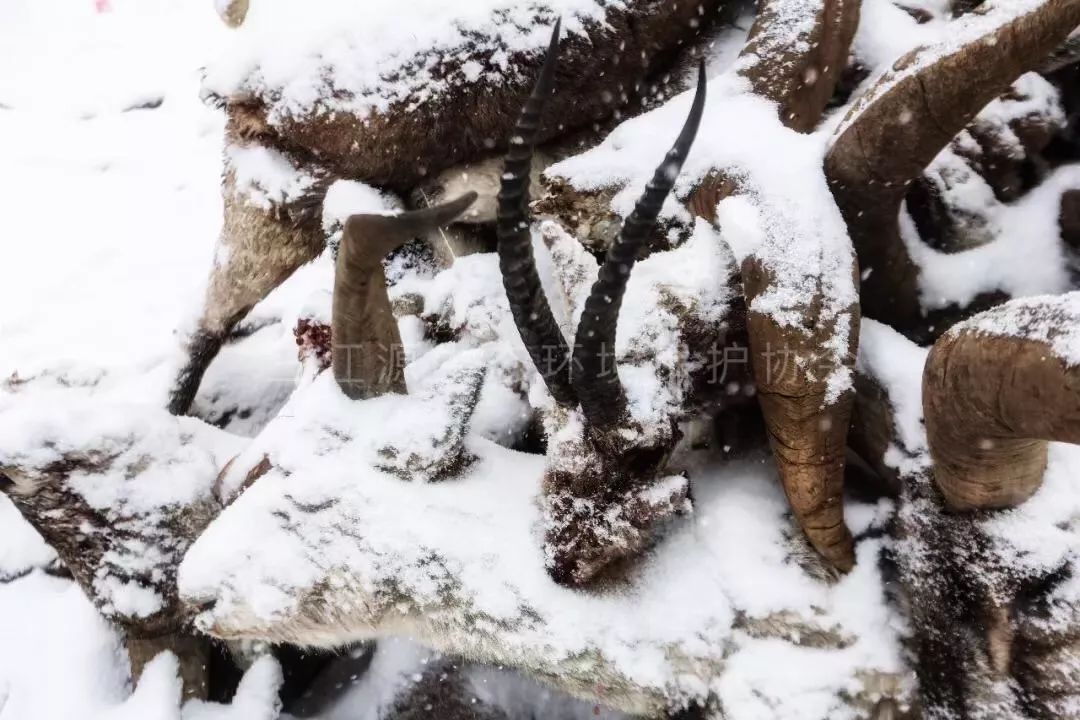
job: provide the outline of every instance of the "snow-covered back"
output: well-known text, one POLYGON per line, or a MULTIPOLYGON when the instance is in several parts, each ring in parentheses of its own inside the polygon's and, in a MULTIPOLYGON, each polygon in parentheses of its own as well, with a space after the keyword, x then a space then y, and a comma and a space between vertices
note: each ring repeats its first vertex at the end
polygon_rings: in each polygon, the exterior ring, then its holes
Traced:
MULTIPOLYGON (((200 626, 227 637, 253 635, 334 644, 389 632, 404 633, 438 647, 497 663, 526 667, 603 700, 607 696, 639 711, 712 695, 747 718, 770 707, 778 718, 856 717, 841 692, 868 692, 850 684, 859 670, 891 677, 891 693, 904 683, 891 614, 880 601, 875 539, 862 542, 857 571, 834 585, 812 579, 799 567, 782 494, 770 468, 759 460, 704 468, 697 472, 695 521, 668 536, 624 586, 593 594, 558 587, 545 572, 537 501, 543 458, 515 453, 477 438, 468 442, 477 459, 468 474, 437 484, 416 484, 332 460, 333 448, 320 461, 299 449, 280 448, 276 466, 230 506, 193 547, 181 569, 180 588, 193 601, 217 600, 198 620, 200 626)), ((888 508, 855 507, 851 514, 857 530, 884 521, 888 508)), ((368 413, 362 404, 351 411, 357 419, 368 413)))
POLYGON ((147 619, 165 610, 175 595, 168 585, 190 541, 175 529, 176 524, 199 526, 199 521, 182 519, 186 514, 209 516, 200 506, 213 505, 209 494, 222 464, 238 450, 240 440, 192 418, 175 418, 157 407, 112 405, 66 397, 61 405, 49 402, 45 393, 30 396, 19 393, 0 400, 0 435, 5 441, 0 453, 0 467, 15 483, 15 493, 32 501, 37 493, 58 493, 87 508, 94 518, 84 517, 77 529, 91 538, 102 533, 104 523, 111 523, 118 532, 100 540, 101 552, 85 549, 85 562, 93 572, 94 599, 108 617, 147 619))
POLYGON ((483 82, 490 72, 504 82, 513 54, 538 52, 547 47, 552 21, 561 16, 567 33, 582 33, 586 22, 600 23, 611 8, 622 8, 622 0, 470 0, 464 3, 441 0, 317 0, 299 3, 288 0, 260 0, 252 3, 244 24, 232 33, 221 55, 208 65, 203 89, 222 97, 256 95, 269 103, 270 118, 303 117, 310 114, 342 112, 361 117, 397 102, 421 103, 454 88, 483 82), (463 54, 477 58, 455 63, 463 54))

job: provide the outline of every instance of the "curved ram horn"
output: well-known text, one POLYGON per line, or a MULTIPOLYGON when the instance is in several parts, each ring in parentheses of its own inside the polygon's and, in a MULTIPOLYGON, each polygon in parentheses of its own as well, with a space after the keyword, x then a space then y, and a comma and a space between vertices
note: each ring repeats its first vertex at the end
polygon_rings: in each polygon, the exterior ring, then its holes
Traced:
POLYGON ((1033 6, 1001 2, 992 4, 986 17, 966 27, 961 19, 959 27, 988 28, 984 34, 959 44, 952 38, 938 45, 920 48, 901 58, 854 106, 825 158, 826 177, 849 229, 863 275, 860 294, 864 313, 914 338, 924 333, 926 323, 919 297, 919 270, 901 238, 898 216, 911 182, 919 178, 934 158, 974 119, 978 112, 1025 72, 1038 66, 1080 23, 1080 0, 1049 0, 1033 6))
POLYGON ((665 200, 672 189, 696 135, 704 110, 707 83, 704 62, 699 67, 698 85, 690 113, 680 134, 626 221, 616 241, 611 245, 586 304, 577 330, 571 374, 571 383, 581 403, 583 412, 592 425, 602 428, 614 426, 626 417, 627 401, 614 363, 614 354, 617 319, 631 270, 640 251, 647 242, 665 200))
POLYGON ((555 320, 538 275, 532 249, 528 207, 531 164, 535 144, 540 128, 540 119, 545 104, 553 89, 558 57, 558 46, 561 22, 556 21, 547 56, 536 84, 522 111, 509 143, 498 201, 497 232, 500 267, 512 314, 524 344, 556 402, 564 406, 574 406, 576 399, 565 368, 569 359, 569 350, 565 339, 555 320))
POLYGON ((352 399, 366 399, 392 392, 405 392, 405 386, 401 356, 401 339, 388 294, 382 262, 386 255, 403 244, 449 223, 466 211, 476 198, 476 193, 468 193, 459 198, 438 206, 396 215, 353 215, 346 221, 337 260, 333 301, 332 328, 332 361, 334 377, 345 394, 352 399))
POLYGON ((1047 461, 1048 441, 1080 443, 1080 367, 1059 351, 1080 328, 1080 292, 1056 298, 1037 298, 1011 302, 981 314, 953 328, 935 344, 926 363, 923 380, 923 401, 929 446, 933 459, 937 484, 949 508, 958 511, 1015 507, 1030 497, 1040 487, 1047 461))

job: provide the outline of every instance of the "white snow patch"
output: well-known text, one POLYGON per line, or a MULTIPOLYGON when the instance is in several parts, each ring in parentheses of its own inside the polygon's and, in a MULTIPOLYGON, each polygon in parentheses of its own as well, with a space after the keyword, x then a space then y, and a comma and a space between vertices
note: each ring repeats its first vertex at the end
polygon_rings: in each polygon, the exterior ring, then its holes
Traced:
MULTIPOLYGON (((908 57, 905 50, 904 64, 896 63, 875 82, 868 92, 864 93, 854 102, 845 119, 836 130, 836 136, 841 135, 863 111, 903 80, 913 76, 922 70, 956 53, 963 51, 966 46, 1029 14, 1036 12, 1045 4, 1045 0, 991 0, 981 7, 979 12, 966 14, 947 23, 945 27, 931 28, 930 32, 939 31, 932 41, 919 47, 908 57)), ((916 31, 909 25, 909 37, 914 37, 916 31)), ((885 9, 878 6, 877 11, 881 12, 885 9)))
POLYGON ((901 234, 912 257, 921 270, 919 280, 923 306, 930 310, 954 304, 962 306, 969 304, 978 294, 1000 290, 1013 297, 1060 293, 1070 287, 1058 221, 1062 193, 1080 184, 1080 167, 1067 166, 1057 170, 1040 185, 1014 204, 1000 207, 996 215, 996 239, 985 245, 960 253, 940 253, 922 243, 907 211, 900 212, 901 234))
POLYGON ((10 500, 5 495, 0 495, 0 582, 19 576, 35 568, 47 567, 56 557, 55 553, 29 524, 25 522, 10 500))
POLYGON ((243 145, 229 144, 225 150, 227 168, 234 173, 237 193, 243 196, 249 203, 265 210, 299 200, 309 191, 316 181, 315 177, 294 163, 279 151, 259 145, 243 145))
POLYGON ((897 433, 906 450, 913 454, 925 452, 928 448, 923 419, 922 394, 922 375, 929 350, 916 345, 886 325, 864 317, 861 323, 859 351, 857 369, 875 379, 886 391, 893 409, 897 433))

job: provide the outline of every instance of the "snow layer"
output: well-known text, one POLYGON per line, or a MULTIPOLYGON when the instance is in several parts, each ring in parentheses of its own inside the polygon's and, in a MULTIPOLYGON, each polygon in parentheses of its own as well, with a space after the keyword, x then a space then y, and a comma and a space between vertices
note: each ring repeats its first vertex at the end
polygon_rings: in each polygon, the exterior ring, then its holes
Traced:
POLYGON ((0 496, 0 584, 13 580, 26 574, 36 568, 44 568, 54 561, 56 554, 40 537, 32 528, 23 521, 17 510, 6 496, 0 496))
POLYGON ((919 281, 923 306, 929 309, 968 304, 980 293, 1003 291, 1013 297, 1065 292, 1070 285, 1058 220, 1062 193, 1080 183, 1080 167, 1066 166, 1059 169, 1036 188, 1012 205, 998 207, 991 217, 995 222, 995 239, 987 244, 961 253, 949 254, 937 252, 920 241, 913 223, 906 212, 901 213, 901 234, 912 257, 921 270, 919 281))
MULTIPOLYGON (((486 639, 499 630, 489 620, 512 618, 521 606, 541 613, 506 631, 517 663, 528 649, 534 668, 570 661, 589 682, 597 678, 576 652, 595 647, 611 653, 620 671, 660 693, 685 698, 713 693, 738 717, 814 718, 851 716, 837 693, 857 691, 857 669, 899 670, 893 617, 882 603, 875 561, 879 541, 863 539, 858 570, 833 587, 810 579, 794 563, 784 500, 767 465, 752 462, 710 467, 696 475, 697 515, 662 544, 628 585, 597 596, 554 588, 543 572, 536 505, 541 461, 472 437, 477 473, 445 485, 410 484, 377 471, 359 482, 357 468, 334 465, 327 474, 268 475, 213 532, 236 542, 235 558, 203 551, 193 562, 207 588, 234 594, 221 607, 247 599, 274 618, 289 614, 275 583, 341 575, 333 562, 361 557, 366 575, 344 576, 345 583, 384 580, 399 568, 413 595, 434 601, 418 611, 434 618, 444 577, 422 549, 446 547, 467 585, 452 600, 483 612, 473 627, 446 610, 447 625, 416 634, 494 654, 486 639), (359 539, 352 549, 341 532, 325 548, 317 545, 335 512, 359 539), (697 661, 700 673, 685 672, 668 643, 697 661), (293 533, 264 509, 305 521, 293 533), (812 643, 840 636, 843 650, 821 650, 812 643), (362 541, 389 553, 378 557, 362 541), (307 502, 333 500, 325 509, 307 502)), ((0 191, 11 209, 1 222, 7 242, 0 287, 0 377, 14 379, 42 405, 75 412, 59 438, 69 444, 119 420, 93 417, 86 407, 123 407, 133 424, 145 416, 134 405, 159 407, 178 363, 173 329, 195 314, 220 223, 221 116, 197 103, 198 67, 225 35, 209 4, 162 0, 108 0, 113 11, 96 14, 90 2, 8 0, 0 10, 0 65, 27 70, 0 74, 0 155, 9 171, 0 176, 0 191), (160 100, 159 109, 120 112, 160 100)), ((0 587, 0 719, 145 718, 271 717, 275 670, 258 664, 234 711, 199 704, 177 711, 175 670, 166 657, 150 667, 141 694, 131 698, 118 639, 73 584, 35 572, 0 587)), ((304 4, 262 1, 209 76, 208 88, 269 87, 267 73, 279 72, 282 113, 305 107, 327 54, 430 46, 440 38, 452 46, 468 22, 487 23, 500 2, 330 2, 325 15, 304 4), (373 21, 320 24, 323 16, 346 20, 394 7, 373 21), (426 18, 418 24, 384 22, 393 15, 426 18), (274 14, 288 21, 275 33, 268 18, 274 14), (350 48, 342 38, 355 35, 366 41, 350 48), (252 76, 263 52, 271 61, 252 76)), ((297 369, 291 327, 313 300, 324 305, 333 266, 324 258, 301 271, 253 313, 248 327, 263 326, 250 339, 227 347, 208 374, 197 407, 257 409, 249 422, 229 426, 254 435, 294 387, 297 369)), ((790 190, 818 152, 816 141, 775 135, 774 110, 741 95, 728 78, 713 81, 709 120, 717 129, 700 137, 680 186, 684 193, 714 159, 766 168, 768 182, 790 190)), ((614 169, 592 181, 626 183, 618 205, 624 212, 656 162, 654 129, 673 136, 687 105, 685 98, 658 116, 663 125, 627 125, 602 146, 590 167, 614 169)), ((1035 520, 1064 519, 1074 506, 1075 450, 1054 445, 1045 491, 1031 500, 1035 520)), ((21 571, 52 559, 39 540, 0 499, 0 571, 21 571)), ((759 247, 768 229, 753 199, 725 205, 725 238, 741 259, 759 247)), ((942 32, 943 24, 881 23, 873 41, 864 20, 859 47, 890 61, 913 44, 909 31, 942 32)), ((572 32, 602 4, 585 0, 536 3, 563 16, 572 32)), ((881 527, 889 508, 854 504, 847 509, 855 533, 881 527)), ((429 86, 421 73, 380 93, 359 95, 369 108, 429 86)), ((1024 222, 1050 223, 1054 194, 1071 181, 1064 170, 1024 222)), ((548 31, 525 22, 508 36, 525 52, 540 49, 548 31)), ((831 214, 803 216, 794 204, 772 215, 805 227, 831 228, 831 214)), ((907 350, 882 375, 911 388, 907 350)), ((1020 538, 1029 552, 1059 553, 1033 535, 1020 538)), ((826 206, 816 180, 807 187, 806 206, 826 206)), ((865 0, 863 20, 892 6, 885 0, 865 0)), ((388 65, 341 80, 363 86, 388 65)), ((6 419, 23 438, 32 429, 6 419)), ((881 341, 879 358, 896 349, 881 341)))
MULTIPOLYGON (((860 671, 886 673, 896 690, 902 668, 892 630, 893 620, 881 600, 875 540, 864 541, 857 571, 834 586, 811 579, 794 560, 784 498, 769 467, 760 461, 702 468, 691 475, 697 479, 695 520, 667 537, 625 585, 594 594, 557 587, 545 573, 538 498, 544 458, 516 453, 472 436, 466 444, 476 459, 466 474, 435 484, 408 483, 377 469, 365 450, 393 419, 405 398, 387 397, 361 403, 348 402, 325 373, 296 397, 245 457, 247 465, 261 452, 269 455, 274 467, 231 505, 193 546, 180 570, 180 590, 191 602, 217 601, 196 620, 203 628, 226 637, 291 638, 324 645, 341 645, 364 637, 404 633, 445 650, 496 664, 520 666, 581 692, 632 711, 653 710, 669 703, 708 698, 723 702, 736 717, 752 717, 772 705, 780 718, 854 717, 855 710, 840 694, 866 692, 856 679, 860 671), (780 662, 805 679, 797 692, 774 669, 780 662)), ((874 524, 885 518, 872 510, 852 514, 874 524)))
POLYGON ((271 120, 322 112, 344 112, 360 117, 402 101, 416 105, 457 87, 485 82, 488 73, 496 73, 499 81, 505 81, 513 54, 538 52, 547 46, 552 22, 561 16, 566 33, 582 33, 586 22, 600 23, 611 8, 622 8, 623 0, 470 0, 464 3, 441 0, 320 0, 298 3, 287 0, 254 1, 243 25, 232 34, 223 53, 207 67, 204 90, 222 96, 254 94, 268 102, 271 120), (443 78, 444 62, 457 60, 464 52, 475 57, 491 56, 486 65, 474 60, 463 62, 443 78))
MULTIPOLYGON (((199 101, 199 68, 226 33, 209 3, 180 0, 107 0, 99 13, 91 0, 7 0, 0 4, 0 67, 19 71, 0 73, 0 191, 6 211, 0 223, 4 261, 0 265, 0 411, 5 454, 21 448, 44 460, 44 447, 34 445, 50 411, 62 442, 94 444, 93 431, 135 425, 161 407, 180 361, 175 331, 197 312, 221 220, 222 116, 199 101), (8 415, 23 401, 31 414, 8 415)), ((129 705, 128 664, 115 632, 74 584, 29 569, 49 564, 55 556, 4 497, 0 497, 0 720, 178 720, 175 669, 157 664, 139 698, 129 705)), ((270 323, 248 341, 228 345, 206 379, 198 406, 257 408, 251 422, 275 402, 275 388, 293 387, 296 365, 291 327, 279 321, 313 281, 306 269, 284 290, 254 312, 254 323, 270 323)), ((193 485, 182 481, 164 494, 183 498, 193 485)), ((199 720, 219 720, 221 707, 210 705, 199 720)))
POLYGON ((206 703, 190 703, 180 710, 180 685, 175 658, 165 653, 147 666, 137 690, 132 694, 126 659, 120 638, 73 583, 34 572, 16 583, 0 584, 0 637, 4 641, 0 658, 0 720, 70 720, 75 717, 90 720, 276 720, 278 716, 267 711, 276 707, 280 671, 273 660, 265 658, 257 662, 246 675, 232 707, 206 703))
POLYGON ((927 446, 922 419, 922 375, 929 350, 916 345, 891 328, 879 322, 866 318, 861 321, 860 342, 857 369, 876 380, 888 393, 897 421, 897 433, 909 452, 924 452, 927 446))
POLYGON ((47 485, 47 493, 63 495, 65 505, 85 505, 95 517, 85 517, 78 530, 93 538, 102 528, 93 524, 101 517, 119 531, 102 543, 103 551, 97 554, 89 542, 84 563, 93 571, 94 603, 109 617, 146 619, 164 610, 172 594, 168 586, 189 541, 176 533, 174 526, 188 509, 210 502, 210 490, 222 464, 239 450, 237 439, 192 418, 174 418, 163 409, 140 406, 111 406, 95 401, 66 396, 61 400, 42 392, 0 397, 0 435, 5 441, 0 451, 0 467, 14 481, 16 493, 32 496, 47 485), (68 464, 73 469, 61 473, 52 468, 68 464))
POLYGON ((225 149, 227 170, 234 173, 237 193, 241 195, 251 204, 264 210, 270 210, 275 206, 281 206, 301 199, 314 185, 316 178, 311 174, 298 167, 281 152, 258 145, 227 145, 225 149))

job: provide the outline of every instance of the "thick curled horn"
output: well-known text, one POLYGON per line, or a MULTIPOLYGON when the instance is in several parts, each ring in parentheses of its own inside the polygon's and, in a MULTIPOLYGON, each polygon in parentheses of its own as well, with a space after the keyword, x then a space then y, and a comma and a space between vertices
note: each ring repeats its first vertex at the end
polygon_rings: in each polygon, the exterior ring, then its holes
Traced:
POLYGON ((1080 367, 1067 351, 1080 326, 1080 292, 1056 298, 1036 298, 1012 302, 976 316, 952 329, 935 344, 925 365, 923 401, 929 446, 934 462, 936 482, 950 508, 957 511, 1014 507, 1030 497, 1040 487, 1047 461, 1047 441, 1080 443, 1080 367))
POLYGON ((346 395, 353 399, 369 399, 389 392, 405 392, 400 336, 387 291, 382 262, 386 255, 410 240, 448 224, 465 212, 476 199, 476 193, 468 193, 459 198, 438 206, 396 215, 354 215, 346 221, 337 261, 333 301, 332 328, 332 361, 334 377, 346 395))
POLYGON ((926 324, 919 298, 919 271, 902 239, 898 217, 911 183, 921 176, 933 159, 974 119, 978 112, 1026 71, 1034 68, 1080 24, 1080 0, 1048 0, 1039 4, 999 2, 987 4, 988 12, 977 22, 957 21, 960 28, 973 28, 965 43, 951 38, 939 45, 920 48, 901 58, 853 108, 827 154, 824 167, 835 198, 846 221, 863 275, 860 294, 864 314, 911 336, 919 336, 926 324))
POLYGON ((586 417, 594 427, 613 427, 626 417, 627 400, 615 366, 614 354, 617 319, 631 270, 640 251, 647 241, 664 202, 673 187, 695 137, 703 114, 707 86, 704 63, 699 68, 698 85, 690 113, 680 134, 624 224, 619 236, 611 246, 587 301, 578 327, 571 373, 571 381, 586 417))
POLYGON ((531 164, 543 109, 552 91, 558 59, 558 46, 561 22, 557 21, 553 30, 549 50, 536 84, 522 111, 509 143, 498 201, 497 232, 500 267, 511 310, 523 342, 552 395, 561 406, 573 406, 576 402, 566 369, 569 358, 569 350, 565 339, 553 316, 538 275, 532 249, 528 206, 531 164))

